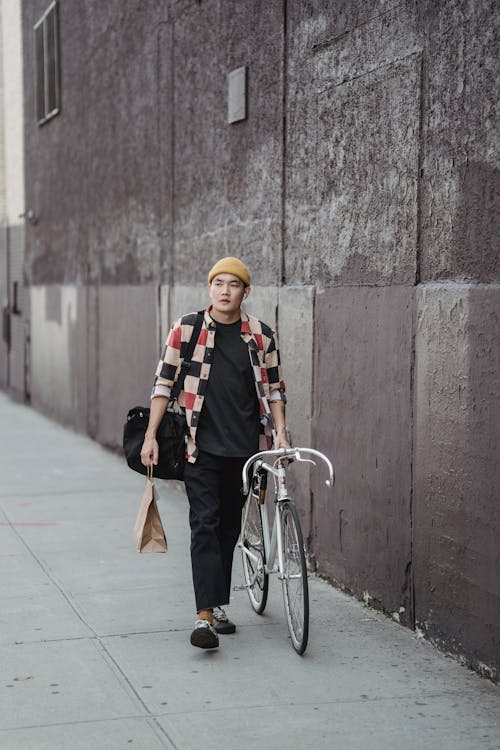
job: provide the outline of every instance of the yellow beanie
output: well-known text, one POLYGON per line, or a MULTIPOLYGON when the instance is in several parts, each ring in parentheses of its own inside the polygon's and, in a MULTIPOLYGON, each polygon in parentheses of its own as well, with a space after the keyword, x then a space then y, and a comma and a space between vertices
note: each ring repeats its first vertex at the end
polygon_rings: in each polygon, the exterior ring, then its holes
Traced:
POLYGON ((212 280, 216 275, 226 273, 237 276, 244 284, 246 286, 250 286, 250 273, 248 268, 243 262, 236 258, 230 256, 221 259, 213 266, 208 275, 208 283, 210 284, 212 280))

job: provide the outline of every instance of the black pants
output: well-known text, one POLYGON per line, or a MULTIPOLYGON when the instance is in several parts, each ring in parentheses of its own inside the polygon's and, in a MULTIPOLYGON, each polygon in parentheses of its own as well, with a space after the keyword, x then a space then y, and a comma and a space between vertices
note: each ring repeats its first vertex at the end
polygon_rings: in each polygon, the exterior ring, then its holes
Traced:
POLYGON ((241 493, 242 481, 241 472, 246 459, 222 457, 200 451, 195 464, 186 463, 184 479, 190 507, 191 549, 192 574, 197 611, 227 604, 230 598, 231 576, 234 549, 239 536, 244 497, 241 493))

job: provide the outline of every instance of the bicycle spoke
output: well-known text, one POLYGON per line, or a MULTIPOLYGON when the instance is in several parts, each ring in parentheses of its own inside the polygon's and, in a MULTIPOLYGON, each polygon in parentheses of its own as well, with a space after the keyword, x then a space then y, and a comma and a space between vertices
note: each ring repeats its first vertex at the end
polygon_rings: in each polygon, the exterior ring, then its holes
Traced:
POLYGON ((242 559, 246 588, 252 606, 257 613, 261 614, 266 606, 268 589, 268 575, 264 572, 265 558, 260 507, 252 491, 247 500, 248 506, 245 510, 245 520, 242 532, 242 559))

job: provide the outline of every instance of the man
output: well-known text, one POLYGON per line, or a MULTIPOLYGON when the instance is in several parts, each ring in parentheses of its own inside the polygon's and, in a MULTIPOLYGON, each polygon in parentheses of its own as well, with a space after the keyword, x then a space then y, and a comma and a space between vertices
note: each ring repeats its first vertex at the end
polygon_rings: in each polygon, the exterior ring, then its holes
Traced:
MULTIPOLYGON (((185 485, 190 507, 191 549, 192 570, 197 616, 190 640, 192 645, 203 648, 216 648, 219 644, 218 634, 235 633, 235 627, 221 607, 229 603, 233 553, 239 534, 243 498, 241 494, 241 472, 246 459, 260 449, 290 447, 286 436, 285 413, 285 386, 281 376, 280 358, 276 336, 269 326, 246 314, 240 307, 250 293, 250 273, 245 264, 236 258, 226 257, 218 261, 208 273, 208 290, 211 303, 204 313, 203 321, 179 403, 185 409, 188 431, 185 485)), ((153 388, 150 418, 141 454, 142 463, 146 466, 158 463, 157 430, 167 406, 170 393, 197 320, 196 312, 180 317, 173 325, 157 369, 153 388)))

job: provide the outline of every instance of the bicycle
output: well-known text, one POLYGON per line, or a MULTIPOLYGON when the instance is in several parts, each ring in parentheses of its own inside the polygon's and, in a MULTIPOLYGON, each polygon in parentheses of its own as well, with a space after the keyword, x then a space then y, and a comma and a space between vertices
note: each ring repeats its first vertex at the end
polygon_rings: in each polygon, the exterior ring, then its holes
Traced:
POLYGON ((287 490, 286 479, 286 466, 290 460, 315 464, 311 458, 303 458, 302 454, 310 454, 323 460, 328 467, 329 475, 325 485, 333 489, 335 478, 331 461, 319 451, 307 448, 291 448, 258 452, 249 458, 243 468, 243 493, 246 497, 238 546, 241 550, 245 585, 252 607, 257 614, 263 614, 267 601, 270 574, 277 573, 282 585, 286 619, 293 647, 298 654, 303 654, 307 646, 309 629, 309 604, 306 555, 299 518, 295 505, 287 490), (275 492, 275 512, 271 535, 265 500, 269 473, 273 476, 275 492), (254 464, 253 474, 251 480, 248 473, 254 464), (274 458, 272 464, 265 461, 274 458))

